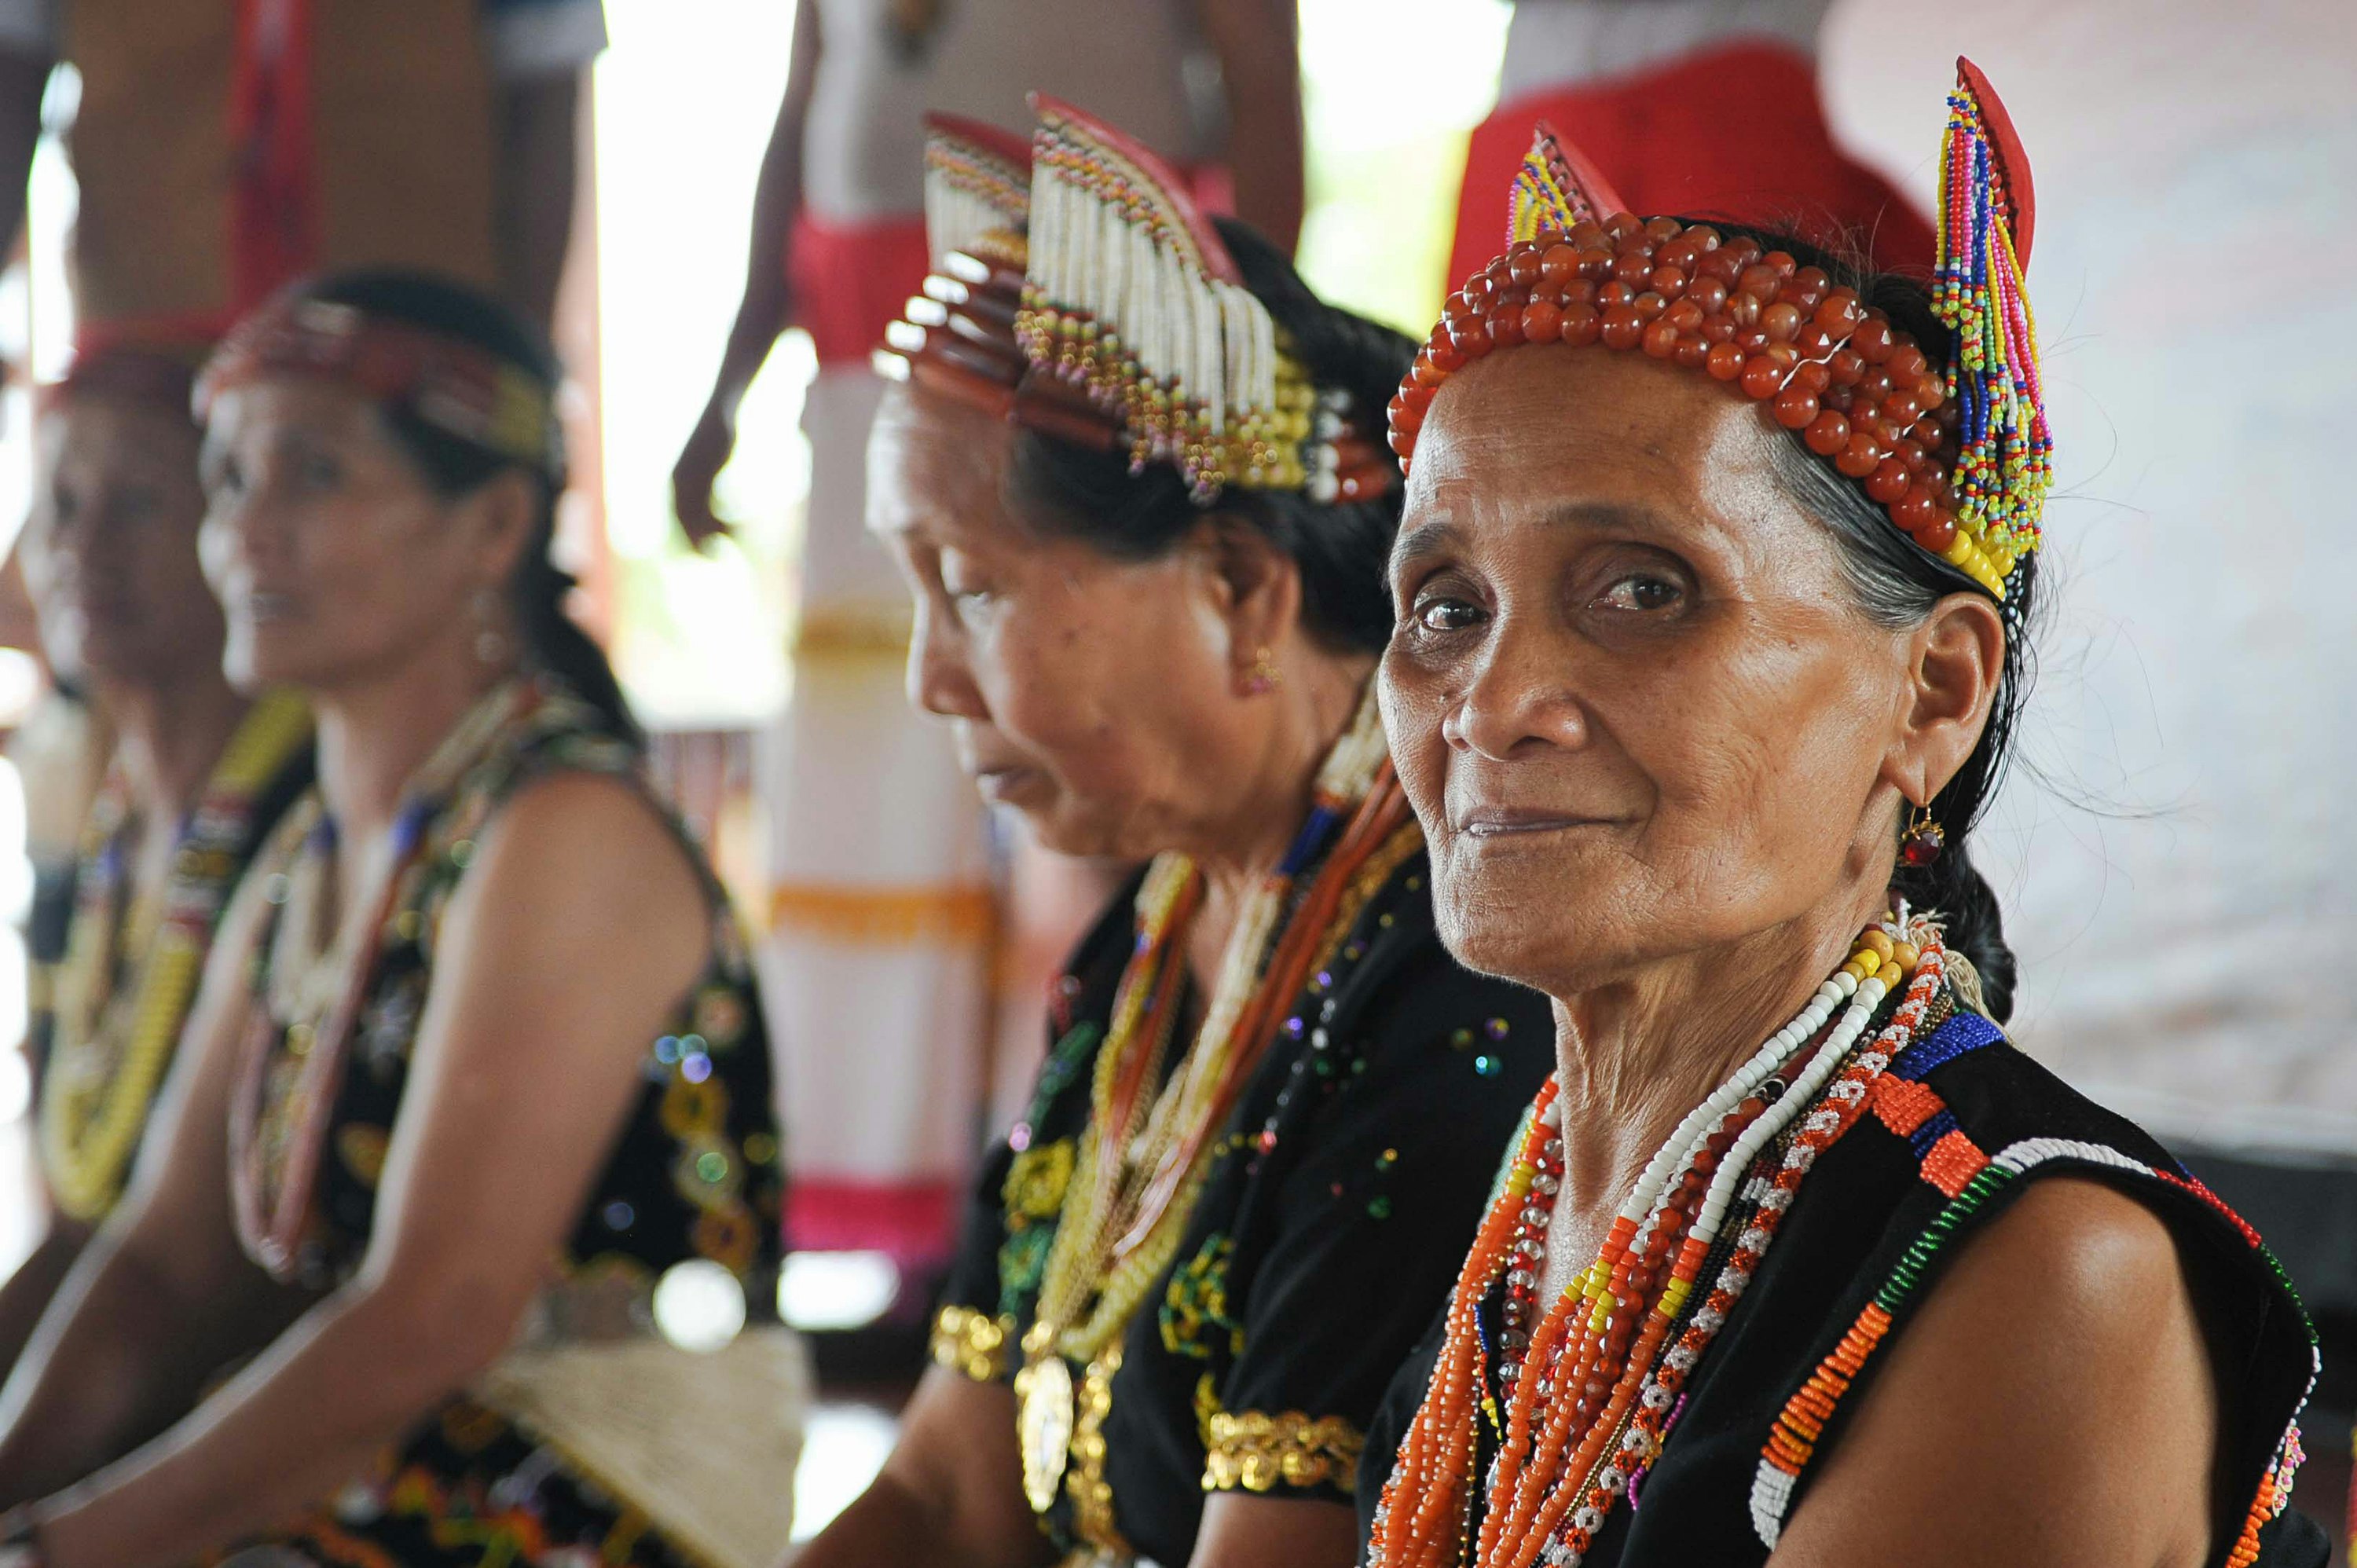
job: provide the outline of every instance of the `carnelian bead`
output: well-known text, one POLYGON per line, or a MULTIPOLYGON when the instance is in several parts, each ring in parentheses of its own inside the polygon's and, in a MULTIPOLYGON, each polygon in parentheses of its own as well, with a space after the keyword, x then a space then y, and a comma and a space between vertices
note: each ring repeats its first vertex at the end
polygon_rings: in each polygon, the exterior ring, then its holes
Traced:
POLYGON ((1748 266, 1760 258, 1763 248, 1756 239, 1747 235, 1741 235, 1727 242, 1727 248, 1732 252, 1738 259, 1740 266, 1748 266))
POLYGON ((1758 295, 1764 299, 1772 297, 1781 281, 1781 276, 1773 267, 1764 263, 1756 263, 1746 267, 1738 276, 1735 287, 1740 292, 1758 295))
POLYGON ((1706 316, 1701 327, 1702 337, 1715 345, 1728 342, 1738 334, 1738 329, 1730 317, 1722 313, 1706 316))
POLYGON ((1478 359, 1487 354, 1493 346, 1488 328, 1482 322, 1475 319, 1451 330, 1451 345, 1468 360, 1478 359))
POLYGON ((1863 478, 1871 474, 1883 459, 1885 453, 1870 434, 1857 429, 1853 420, 1853 431, 1849 443, 1835 457, 1835 465, 1842 473, 1853 478, 1863 478))
POLYGON ((1855 387, 1866 372, 1865 360, 1852 349, 1845 347, 1836 350, 1831 357, 1828 362, 1835 384, 1846 387, 1855 387))
POLYGON ((1770 338, 1764 328, 1756 325, 1739 329, 1733 339, 1748 354, 1763 352, 1770 343, 1770 338))
POLYGON ((1878 366, 1890 359, 1895 349, 1894 336, 1887 320, 1871 315, 1857 327, 1850 339, 1850 347, 1857 352, 1867 364, 1878 366))
POLYGON ((1764 353, 1749 359, 1744 365, 1740 379, 1740 384, 1745 393, 1755 400, 1763 401, 1776 395, 1782 386, 1784 376, 1783 370, 1764 353))
POLYGON ((1642 285, 1649 278, 1653 269, 1652 258, 1642 252, 1628 251, 1618 255, 1612 269, 1612 278, 1635 287, 1642 285))
POLYGON ((1628 283, 1616 279, 1598 285, 1595 302, 1601 308, 1608 309, 1631 303, 1634 300, 1637 291, 1628 283))
POLYGON ((1719 341, 1712 347, 1706 361, 1706 368, 1710 375, 1722 381, 1734 381, 1744 372, 1746 357, 1731 341, 1719 341))
POLYGON ((1544 274, 1543 253, 1536 246, 1517 248, 1508 255, 1510 278, 1515 285, 1527 287, 1538 282, 1544 274))
POLYGON ((1694 333, 1699 329, 1706 317, 1705 309, 1691 298, 1676 300, 1664 314, 1664 318, 1675 325, 1682 333, 1694 333))
POLYGON ((1389 425, 1392 430, 1413 434, 1420 429, 1424 417, 1422 413, 1405 404, 1395 397, 1389 406, 1389 425))
POLYGON ((1498 285, 1486 271, 1469 279, 1458 294, 1474 309, 1484 307, 1498 290, 1498 285))
POLYGON ((1706 276, 1731 288, 1739 277, 1744 263, 1733 250, 1723 248, 1710 252, 1696 262, 1693 269, 1696 276, 1706 276))
POLYGON ((1945 432, 1935 418, 1928 415, 1918 419, 1909 431, 1910 437, 1923 446, 1927 452, 1936 452, 1943 446, 1945 432))
POLYGON ((1819 413, 1803 432, 1803 439, 1812 451, 1821 456, 1831 456, 1845 448, 1849 438, 1850 429, 1847 420, 1840 413, 1828 409, 1819 413))
POLYGON ((1560 302, 1567 305, 1572 303, 1593 304, 1598 294, 1598 285, 1594 280, 1584 277, 1576 276, 1565 282, 1560 292, 1560 302))
POLYGON ((1644 226, 1645 232, 1657 240, 1667 241, 1677 238, 1684 232, 1684 225, 1674 218, 1663 216, 1652 219, 1644 226))
POLYGON ((1759 322, 1763 308, 1759 295, 1739 290, 1731 292, 1726 305, 1726 311, 1740 328, 1750 328, 1759 322))
POLYGON ((1608 235, 1604 225, 1593 219, 1576 223, 1566 238, 1576 248, 1590 250, 1609 248, 1608 235))
POLYGON ((1890 516, 1900 527, 1912 533, 1928 526, 1937 516, 1936 491, 1929 485, 1919 483, 1910 487, 1901 499, 1890 504, 1890 516))
POLYGON ((1913 392, 1921 405, 1926 411, 1936 410, 1946 399, 1945 384, 1938 376, 1928 374, 1916 381, 1913 392))
POLYGON ((1428 408, 1436 391, 1434 387, 1421 383, 1411 382, 1403 387, 1395 397, 1395 401, 1411 409, 1420 413, 1428 408))
POLYGON ((1883 405, 1885 415, 1904 426, 1912 424, 1921 411, 1921 405, 1911 393, 1902 387, 1885 399, 1883 405))
POLYGON ((1876 501, 1889 505, 1905 495, 1912 481, 1910 472, 1903 461, 1895 456, 1882 459, 1867 478, 1865 483, 1866 492, 1876 501))
POLYGON ((1616 305, 1604 311, 1600 329, 1601 341, 1609 349, 1625 349, 1637 345, 1644 330, 1644 320, 1633 305, 1616 305))
POLYGON ((1796 338, 1803 318, 1798 309, 1792 305, 1779 302, 1766 306, 1760 314, 1760 323, 1772 342, 1790 343, 1796 338))
POLYGON ((1787 278, 1779 293, 1779 299, 1792 304, 1806 315, 1812 315, 1832 287, 1830 278, 1820 268, 1803 267, 1787 278))
POLYGON ((1600 244, 1593 247, 1582 247, 1577 250, 1577 269, 1581 276, 1599 282, 1609 276, 1616 259, 1614 252, 1608 247, 1600 244))
POLYGON ((1622 211, 1612 214, 1604 220, 1604 231, 1617 245, 1644 234, 1643 221, 1631 213, 1622 211))
POLYGON ((1818 397, 1795 383, 1787 386, 1777 394, 1772 405, 1773 415, 1778 424, 1788 429, 1796 431, 1807 429, 1820 413, 1818 397))
POLYGON ((1529 292, 1534 300, 1543 299, 1552 304, 1561 305, 1564 295, 1563 285, 1542 277, 1538 283, 1533 285, 1529 292))
POLYGON ((1833 289, 1820 303, 1814 313, 1817 321, 1839 336, 1853 330, 1865 317, 1865 309, 1854 290, 1845 287, 1833 289))
POLYGON ((1830 372, 1822 361, 1805 360, 1798 365, 1793 373, 1794 383, 1805 387, 1813 394, 1822 395, 1830 389, 1830 372))
POLYGON ((1560 336, 1565 343, 1577 347, 1594 343, 1599 339, 1601 325, 1601 314, 1593 304, 1571 303, 1565 307, 1560 336))
POLYGON ((1502 303, 1486 317, 1487 331, 1493 343, 1500 347, 1512 347, 1523 341, 1523 315, 1525 305, 1508 300, 1502 303))
POLYGON ((1446 374, 1433 360, 1428 349, 1420 352, 1411 367, 1411 376, 1417 384, 1427 387, 1437 386, 1446 379, 1446 374))
POLYGON ((1695 224, 1685 231, 1685 238, 1697 245, 1701 252, 1706 252, 1717 250, 1722 243, 1722 236, 1715 227, 1707 224, 1695 224))
POLYGON ((1708 338, 1682 330, 1676 343, 1673 357, 1675 362, 1685 368, 1697 369, 1704 367, 1714 346, 1708 338))
POLYGON ((1673 302, 1683 297, 1688 286, 1688 274, 1679 266, 1657 264, 1648 279, 1650 290, 1673 302))
POLYGON ((1796 259, 1789 253, 1781 250, 1769 252, 1760 258, 1761 263, 1773 269, 1780 280, 1794 275, 1799 264, 1796 259))
POLYGON ((1579 254, 1576 248, 1565 243, 1557 242, 1551 245, 1541 254, 1541 276, 1546 281, 1560 285, 1567 282, 1577 275, 1579 254))
POLYGON ((1886 367, 1897 383, 1907 385, 1922 379, 1928 370, 1928 362, 1921 349, 1910 339, 1902 338, 1897 340, 1897 346, 1886 367))
POLYGON ((1819 360, 1829 356, 1835 345, 1835 337, 1815 320, 1810 320, 1801 327, 1793 340, 1806 358, 1819 360))
POLYGON ((1935 553, 1944 552, 1953 542, 1957 530, 1953 517, 1943 513, 1935 513, 1932 519, 1921 528, 1910 531, 1917 542, 1935 553))
POLYGON ((1642 319, 1650 323, 1665 314, 1669 307, 1669 301, 1659 294, 1649 290, 1638 295, 1631 303, 1642 319))
POLYGON ((1761 351, 1778 366, 1781 372, 1789 377, 1800 362, 1798 353, 1791 345, 1771 343, 1761 351))
MULTIPOLYGON (((1905 435, 1906 427, 1878 412, 1871 420, 1863 422, 1863 427, 1870 429, 1886 451, 1893 451, 1905 435)), ((1854 424, 1861 423, 1854 419, 1854 424)))
POLYGON ((1455 345, 1452 338, 1430 344, 1426 350, 1434 367, 1445 376, 1461 369, 1465 362, 1464 355, 1455 345))
POLYGON ((1642 349, 1650 358, 1665 359, 1671 356, 1679 343, 1679 334, 1675 326, 1665 318, 1656 318, 1645 328, 1641 339, 1642 349))
POLYGON ((1413 433, 1392 428, 1387 434, 1387 444, 1400 459, 1405 469, 1406 462, 1412 456, 1415 445, 1415 436, 1413 433))
POLYGON ((1724 282, 1714 276, 1698 272, 1689 277, 1684 297, 1694 302, 1706 313, 1715 313, 1724 306, 1729 292, 1724 282))
POLYGON ((1846 414, 1850 413, 1855 403, 1853 390, 1836 383, 1821 392, 1820 395, 1826 407, 1835 409, 1846 414))
POLYGON ((1873 365, 1857 383, 1860 395, 1878 403, 1891 396, 1894 390, 1892 380, 1885 369, 1873 365))
POLYGON ((1523 311, 1522 330, 1526 340, 1534 343, 1559 341, 1564 313, 1559 306, 1543 299, 1535 299, 1523 311))

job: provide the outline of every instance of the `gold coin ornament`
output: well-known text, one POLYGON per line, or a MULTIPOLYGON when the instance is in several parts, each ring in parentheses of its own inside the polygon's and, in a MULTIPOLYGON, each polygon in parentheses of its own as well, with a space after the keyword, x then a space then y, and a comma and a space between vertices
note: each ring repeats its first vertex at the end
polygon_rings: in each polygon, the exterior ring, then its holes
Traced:
POLYGON ((1016 1390, 1019 1402, 1018 1433, 1026 1498, 1035 1514, 1046 1514, 1053 1506, 1068 1464, 1075 1423, 1075 1386, 1070 1366, 1051 1350, 1032 1359, 1016 1377, 1016 1390))

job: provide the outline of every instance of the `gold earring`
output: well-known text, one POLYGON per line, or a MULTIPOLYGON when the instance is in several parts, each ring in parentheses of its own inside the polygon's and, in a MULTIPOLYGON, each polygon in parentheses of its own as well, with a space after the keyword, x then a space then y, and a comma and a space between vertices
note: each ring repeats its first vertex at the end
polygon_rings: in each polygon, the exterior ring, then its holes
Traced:
POLYGON ((1913 817, 1902 832, 1900 843, 1899 858, 1901 865, 1914 869, 1928 866, 1939 858, 1944 847, 1944 830, 1933 818, 1928 806, 1915 806, 1913 817))
POLYGON ((1268 646, 1264 644, 1256 651, 1254 662, 1245 677, 1245 693, 1251 695, 1263 695, 1275 692, 1282 684, 1283 671, 1275 660, 1268 646))

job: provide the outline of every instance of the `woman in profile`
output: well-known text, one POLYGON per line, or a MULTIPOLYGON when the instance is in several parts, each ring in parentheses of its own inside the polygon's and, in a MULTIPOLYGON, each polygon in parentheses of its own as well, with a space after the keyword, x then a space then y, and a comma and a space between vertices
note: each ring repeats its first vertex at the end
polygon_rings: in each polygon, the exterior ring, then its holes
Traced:
POLYGON ((549 545, 564 471, 554 407, 559 369, 535 333, 472 292, 412 274, 372 273, 299 287, 241 327, 203 375, 204 565, 227 613, 226 671, 239 688, 295 687, 317 712, 319 783, 272 837, 228 916, 188 1028, 184 1081, 126 1197, 56 1303, 6 1394, 0 1476, 16 1558, 70 1568, 166 1568, 220 1552, 240 1565, 762 1562, 785 1538, 776 1473, 793 1462, 790 1376, 776 1330, 750 1329, 709 1357, 651 1335, 683 1296, 722 1296, 711 1338, 739 1324, 776 1262, 779 1159, 764 1034, 739 948, 712 874, 640 781, 640 739, 602 656, 568 618, 549 545))
POLYGON ((2110 1568, 2323 1562, 2314 1526, 2285 1515, 2315 1343, 2289 1286, 2251 1232, 2139 1129, 2077 1095, 2005 1040, 2016 974, 1996 898, 1968 853, 2023 703, 2051 445, 2023 278, 2035 228, 2027 164, 1995 94, 1964 65, 1944 145, 1942 264, 1933 287, 1858 275, 1784 236, 1627 213, 1575 151, 1543 135, 1517 186, 1514 246, 1457 295, 1394 404, 1394 443, 1412 474, 1391 580, 1400 624, 1381 678, 1400 774, 1432 837, 1436 905, 1451 951, 1553 998, 1557 1058, 1459 1279, 1433 1361, 1407 1374, 1369 1555, 1384 1568, 1763 1563, 1788 1568, 2059 1563, 2110 1568))
POLYGON ((1161 163, 1102 122, 1043 100, 1037 151, 974 126, 939 126, 928 157, 938 273, 890 338, 898 373, 870 447, 870 521, 897 554, 915 596, 910 696, 950 725, 967 770, 1056 851, 1144 862, 1073 955, 1054 1000, 1053 1043, 1026 1115, 985 1160, 926 1377, 877 1482, 797 1559, 803 1568, 1085 1561, 1343 1568, 1357 1552, 1352 1495, 1374 1402, 1444 1297, 1514 1116, 1546 1067, 1537 996, 1458 970, 1434 938, 1422 839, 1393 779, 1369 684, 1392 620, 1379 585, 1400 493, 1374 425, 1409 353, 1405 340, 1318 300, 1255 232, 1200 218, 1161 163), (1125 253, 1135 288, 1119 290, 1088 259, 1098 244, 1125 253))
POLYGON ((119 1197, 169 1071, 214 932, 240 876, 281 815, 312 782, 309 716, 299 698, 280 692, 249 703, 221 674, 222 615, 199 570, 196 538, 206 510, 198 473, 199 433, 188 413, 193 357, 125 342, 88 351, 42 397, 35 426, 37 470, 33 507, 16 548, 51 671, 104 714, 114 741, 55 914, 37 905, 33 945, 39 968, 28 1032, 36 1066, 39 1175, 50 1204, 48 1227, 29 1256, 0 1289, 0 1368, 14 1364, 66 1273, 119 1197))

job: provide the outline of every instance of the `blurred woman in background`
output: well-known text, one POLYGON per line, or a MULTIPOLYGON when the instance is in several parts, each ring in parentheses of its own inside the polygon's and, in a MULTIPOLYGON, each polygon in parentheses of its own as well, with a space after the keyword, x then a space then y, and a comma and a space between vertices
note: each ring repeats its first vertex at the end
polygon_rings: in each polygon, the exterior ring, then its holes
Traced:
POLYGON ((227 611, 226 670, 239 688, 297 687, 317 713, 319 783, 273 836, 229 915, 189 1025, 186 1082, 130 1195, 66 1286, 5 1395, 0 1488, 18 1556, 65 1567, 163 1568, 225 1549, 241 1564, 760 1562, 784 1541, 793 1371, 779 1330, 749 1330, 708 1357, 648 1337, 658 1293, 721 1298, 696 1331, 725 1340, 774 1268, 780 1178, 764 1032, 737 941, 711 873, 639 781, 640 738, 601 655, 568 618, 549 544, 564 472, 554 408, 559 369, 538 334, 475 293, 411 274, 373 273, 300 288, 239 329, 205 372, 205 568, 227 611))
POLYGON ((1397 519, 1397 478, 1371 429, 1407 357, 1404 339, 1318 300, 1254 231, 1205 222, 1151 154, 1077 111, 1047 103, 1034 185, 1031 148, 972 125, 938 128, 928 158, 939 274, 893 331, 884 367, 910 381, 889 395, 870 451, 871 523, 893 549, 916 596, 910 697, 949 725, 967 772, 1057 851, 1145 861, 1071 958, 1053 1001, 1053 1043, 1027 1114, 986 1157, 923 1381, 880 1478, 798 1559, 806 1568, 1093 1560, 1340 1567, 1357 1550, 1351 1502, 1373 1401, 1440 1303, 1522 1095, 1544 1073, 1543 1011, 1532 994, 1458 971, 1433 936, 1422 840, 1392 776, 1368 682, 1391 622, 1377 581, 1397 519), (1083 259, 1088 236, 1126 250, 1138 289, 1115 296, 1083 259), (1037 310, 1017 311, 1027 256, 1037 310), (1146 389, 1189 386, 1200 405, 1146 389))
POLYGON ((216 926, 241 875, 281 814, 311 783, 310 725, 301 700, 281 692, 249 703, 221 674, 222 615, 199 570, 196 538, 205 512, 189 402, 193 356, 118 345, 85 355, 46 393, 36 424, 37 475, 32 511, 17 548, 51 671, 102 710, 115 740, 56 912, 37 908, 29 1049, 38 1071, 39 1176, 51 1203, 48 1229, 0 1293, 0 1367, 13 1364, 74 1261, 117 1199, 169 1070, 216 926))

